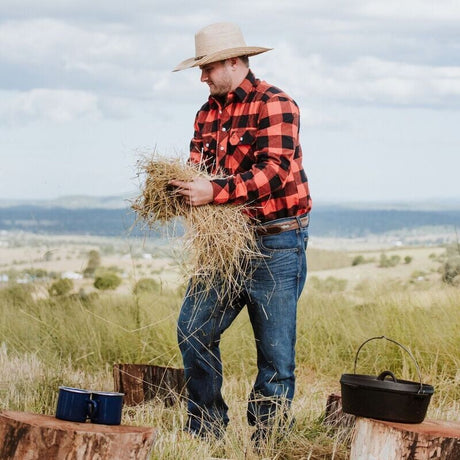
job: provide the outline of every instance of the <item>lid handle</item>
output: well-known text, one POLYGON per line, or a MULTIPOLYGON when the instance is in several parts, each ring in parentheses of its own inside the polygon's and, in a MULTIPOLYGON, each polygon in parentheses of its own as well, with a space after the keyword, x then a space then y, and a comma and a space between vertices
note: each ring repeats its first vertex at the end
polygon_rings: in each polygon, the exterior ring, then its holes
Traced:
POLYGON ((397 380, 395 376, 391 371, 388 370, 384 371, 377 377, 377 380, 385 381, 386 377, 390 377, 393 382, 397 383, 397 380))

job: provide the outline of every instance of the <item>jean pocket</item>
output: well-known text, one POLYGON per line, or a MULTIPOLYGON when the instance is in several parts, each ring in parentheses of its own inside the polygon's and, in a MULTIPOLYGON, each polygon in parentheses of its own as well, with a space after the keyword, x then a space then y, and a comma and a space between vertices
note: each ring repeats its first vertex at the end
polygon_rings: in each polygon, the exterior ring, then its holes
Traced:
POLYGON ((268 235, 260 236, 259 241, 259 245, 261 249, 270 252, 281 251, 296 252, 298 249, 298 236, 296 230, 293 230, 274 235, 268 235))

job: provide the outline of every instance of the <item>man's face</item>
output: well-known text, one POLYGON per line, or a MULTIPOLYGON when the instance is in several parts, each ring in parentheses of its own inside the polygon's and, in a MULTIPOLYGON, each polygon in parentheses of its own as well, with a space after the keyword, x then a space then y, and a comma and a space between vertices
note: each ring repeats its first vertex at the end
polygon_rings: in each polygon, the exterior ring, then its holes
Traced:
POLYGON ((232 77, 228 61, 220 61, 218 62, 211 63, 200 67, 201 71, 201 81, 207 83, 209 86, 211 96, 224 96, 232 90, 232 77))

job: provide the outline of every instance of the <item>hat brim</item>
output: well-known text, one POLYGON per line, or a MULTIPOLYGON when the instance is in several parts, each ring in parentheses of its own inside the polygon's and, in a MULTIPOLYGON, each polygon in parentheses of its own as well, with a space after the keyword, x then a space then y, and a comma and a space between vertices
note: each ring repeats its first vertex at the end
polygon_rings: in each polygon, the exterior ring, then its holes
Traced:
POLYGON ((176 66, 173 70, 174 72, 215 62, 235 57, 246 56, 251 56, 263 53, 272 50, 272 48, 254 47, 238 47, 236 48, 232 48, 226 49, 198 58, 190 58, 182 62, 176 66))

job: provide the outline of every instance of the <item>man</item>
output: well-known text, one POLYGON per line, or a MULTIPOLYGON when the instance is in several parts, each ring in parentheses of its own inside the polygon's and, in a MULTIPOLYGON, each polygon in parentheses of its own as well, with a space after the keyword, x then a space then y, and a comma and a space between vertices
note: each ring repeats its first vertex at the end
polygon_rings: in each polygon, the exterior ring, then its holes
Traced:
POLYGON ((247 415, 249 424, 257 426, 253 436, 256 440, 265 437, 273 425, 275 414, 285 413, 294 395, 296 322, 297 303, 306 279, 306 252, 311 201, 307 179, 302 166, 302 153, 299 141, 299 110, 295 102, 281 90, 255 78, 249 67, 248 57, 271 50, 267 48, 247 46, 238 26, 230 23, 218 23, 205 27, 195 35, 195 57, 182 62, 173 71, 196 67, 201 68, 201 81, 209 85, 210 97, 196 115, 190 151, 190 161, 203 164, 211 174, 219 172, 219 177, 211 180, 197 178, 190 182, 170 181, 192 207, 207 204, 245 204, 245 210, 253 221, 260 250, 265 257, 253 262, 239 298, 223 302, 218 295, 219 289, 204 293, 198 286, 188 288, 178 321, 178 340, 183 359, 189 399, 187 431, 200 436, 211 434, 219 437, 228 423, 227 406, 221 394, 222 370, 219 348, 221 335, 246 305, 256 341, 258 374, 249 398, 247 415))

